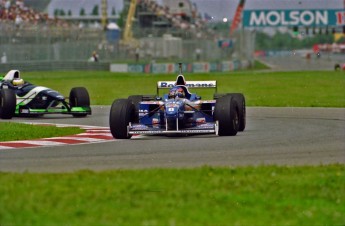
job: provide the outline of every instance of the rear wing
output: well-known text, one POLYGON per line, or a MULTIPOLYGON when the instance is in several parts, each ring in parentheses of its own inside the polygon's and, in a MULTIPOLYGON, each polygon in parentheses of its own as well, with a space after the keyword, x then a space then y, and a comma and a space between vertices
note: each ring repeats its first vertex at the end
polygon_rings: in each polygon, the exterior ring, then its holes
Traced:
MULTIPOLYGON (((187 81, 185 85, 188 89, 201 88, 214 88, 216 93, 217 91, 217 81, 215 80, 211 81, 187 81)), ((158 81, 157 84, 157 96, 159 93, 159 89, 169 89, 175 86, 176 86, 176 81, 158 81)))

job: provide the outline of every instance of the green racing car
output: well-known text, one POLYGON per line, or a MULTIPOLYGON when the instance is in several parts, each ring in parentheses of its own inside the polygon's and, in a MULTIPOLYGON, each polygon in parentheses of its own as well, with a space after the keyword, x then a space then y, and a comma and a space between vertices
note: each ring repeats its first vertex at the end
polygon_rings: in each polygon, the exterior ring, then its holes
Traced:
POLYGON ((70 114, 76 117, 85 117, 91 114, 90 100, 88 92, 85 87, 76 87, 71 89, 68 102, 63 95, 56 91, 42 86, 37 86, 23 80, 20 76, 20 70, 10 70, 4 77, 0 77, 0 119, 10 119, 14 116, 40 116, 46 114, 70 114))

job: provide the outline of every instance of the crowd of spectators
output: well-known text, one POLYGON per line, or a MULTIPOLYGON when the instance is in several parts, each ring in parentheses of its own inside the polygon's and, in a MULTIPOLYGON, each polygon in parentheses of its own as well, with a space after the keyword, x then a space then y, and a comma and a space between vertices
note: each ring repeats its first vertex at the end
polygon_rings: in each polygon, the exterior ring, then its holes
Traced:
POLYGON ((160 5, 155 1, 151 0, 138 0, 139 4, 141 4, 142 8, 154 14, 158 17, 163 18, 169 22, 173 28, 191 31, 200 36, 213 33, 207 27, 207 25, 198 12, 196 6, 192 7, 189 13, 181 12, 171 12, 168 6, 164 6, 160 5))
MULTIPOLYGON (((13 25, 17 28, 39 25, 57 26, 67 28, 72 25, 71 24, 61 19, 54 18, 50 18, 47 13, 38 12, 24 5, 24 0, 0 0, 0 23, 5 23, 13 25)), ((188 14, 182 13, 171 12, 168 6, 164 6, 160 5, 155 1, 151 0, 138 0, 138 3, 145 9, 168 22, 174 28, 191 31, 199 35, 206 32, 213 32, 207 29, 206 23, 197 12, 196 6, 192 7, 190 12, 188 14)))
POLYGON ((20 28, 24 26, 47 25, 55 25, 61 27, 67 27, 70 25, 66 21, 48 17, 48 14, 39 12, 37 12, 31 8, 25 6, 24 0, 0 0, 0 23, 14 24, 16 28, 20 28))

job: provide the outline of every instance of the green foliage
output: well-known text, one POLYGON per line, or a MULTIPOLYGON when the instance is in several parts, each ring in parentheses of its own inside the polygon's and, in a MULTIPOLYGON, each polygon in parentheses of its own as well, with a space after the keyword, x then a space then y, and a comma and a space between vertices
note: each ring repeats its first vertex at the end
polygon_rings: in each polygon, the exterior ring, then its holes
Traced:
POLYGON ((116 22, 118 26, 122 29, 124 29, 125 23, 127 19, 127 17, 129 10, 130 4, 125 4, 121 12, 117 21, 116 22))
POLYGON ((59 9, 55 9, 54 12, 54 17, 55 17, 59 16, 59 12, 60 10, 59 9))
POLYGON ((99 14, 99 6, 97 5, 95 5, 92 11, 91 15, 96 16, 100 15, 99 14))
POLYGON ((339 39, 338 39, 336 43, 341 44, 341 43, 345 43, 345 36, 343 37, 342 37, 339 39))
POLYGON ((257 32, 256 37, 256 49, 259 50, 284 50, 301 49, 312 48, 313 44, 333 43, 333 38, 332 34, 327 34, 329 35, 323 34, 317 35, 310 37, 306 37, 302 39, 301 40, 287 33, 276 32, 273 36, 268 35, 267 33, 261 32, 257 32))
POLYGON ((159 169, 106 171, 102 172, 82 171, 71 173, 57 174, 19 173, 0 173, 0 225, 7 225, 343 225, 345 217, 345 165, 324 165, 320 166, 280 167, 276 166, 241 167, 231 167, 217 168, 205 166, 200 168, 188 169, 159 169))
POLYGON ((56 17, 61 16, 65 16, 66 14, 64 10, 62 9, 55 9, 54 12, 54 16, 56 17))
POLYGON ((60 16, 65 16, 66 15, 64 10, 62 9, 60 9, 60 16))
POLYGON ((85 10, 86 9, 82 8, 81 7, 79 15, 81 16, 85 16, 85 10))
POLYGON ((212 29, 219 32, 229 32, 230 22, 212 22, 214 23, 209 23, 208 27, 209 26, 212 29))
POLYGON ((125 7, 121 12, 117 21, 117 25, 122 29, 124 28, 127 14, 128 12, 128 6, 125 10, 125 7))
POLYGON ((85 130, 79 128, 71 127, 67 127, 61 128, 53 126, 44 126, 24 124, 20 123, 6 122, 0 122, 0 141, 26 140, 42 138, 72 135, 81 133, 85 130))
MULTIPOLYGON (((192 73, 184 73, 186 80, 217 80, 218 88, 219 93, 239 92, 244 93, 248 106, 263 106, 286 107, 290 106, 301 107, 345 107, 345 77, 343 72, 328 71, 286 72, 261 72, 248 70, 241 72, 205 73, 196 74, 192 73)), ((119 73, 88 71, 79 72, 75 71, 72 72, 23 72, 22 77, 30 82, 55 89, 59 91, 67 97, 72 87, 81 86, 86 87, 89 91, 92 105, 110 105, 116 98, 126 98, 130 95, 155 94, 157 81, 167 80, 171 81, 176 79, 176 74, 155 74, 133 73, 119 73)), ((201 95, 204 100, 212 99, 214 90, 206 89, 196 89, 191 91, 201 95)))
POLYGON ((270 69, 270 67, 269 67, 265 64, 257 60, 254 61, 254 66, 252 70, 259 70, 270 69))

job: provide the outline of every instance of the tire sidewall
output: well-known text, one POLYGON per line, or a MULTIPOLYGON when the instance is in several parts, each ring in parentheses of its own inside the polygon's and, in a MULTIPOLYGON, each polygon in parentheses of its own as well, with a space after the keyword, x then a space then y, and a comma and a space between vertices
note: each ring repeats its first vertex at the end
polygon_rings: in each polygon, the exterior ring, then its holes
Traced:
POLYGON ((237 103, 232 95, 227 95, 218 99, 215 106, 214 115, 214 120, 219 122, 218 123, 219 128, 218 133, 219 136, 234 136, 237 134, 239 126, 238 110, 238 106, 237 103))
POLYGON ((0 92, 0 118, 5 119, 10 119, 14 116, 16 107, 16 95, 14 91, 10 89, 1 89, 0 92))
POLYGON ((238 131, 243 132, 246 126, 246 107, 245 98, 243 94, 241 93, 233 93, 231 94, 227 94, 234 97, 236 102, 237 102, 238 109, 238 113, 239 125, 238 131))
POLYGON ((84 87, 75 87, 71 89, 69 97, 69 102, 72 108, 73 107, 89 107, 90 105, 90 99, 89 94, 86 88, 84 87))
POLYGON ((111 107, 110 114, 109 118, 110 130, 114 138, 119 139, 127 139, 131 138, 131 136, 128 132, 127 127, 129 123, 134 121, 135 119, 136 112, 135 111, 135 107, 131 100, 127 99, 118 99, 113 102, 113 103, 111 107))

